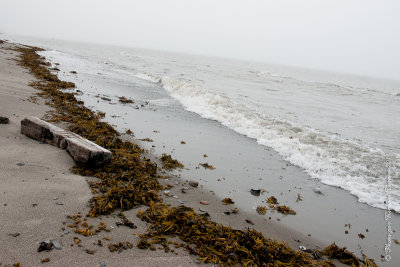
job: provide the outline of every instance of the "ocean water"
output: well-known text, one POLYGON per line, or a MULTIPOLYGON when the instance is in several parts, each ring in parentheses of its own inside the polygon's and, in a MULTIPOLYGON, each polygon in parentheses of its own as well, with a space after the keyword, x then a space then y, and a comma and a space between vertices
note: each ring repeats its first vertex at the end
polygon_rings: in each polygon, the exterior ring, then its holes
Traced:
MULTIPOLYGON (((110 84, 110 94, 113 82, 129 84, 134 80, 159 85, 165 92, 145 92, 152 97, 151 103, 156 106, 167 106, 180 105, 186 110, 197 114, 206 119, 214 120, 236 132, 256 140, 259 145, 269 147, 278 152, 285 160, 302 168, 312 177, 328 185, 336 186, 348 191, 357 197, 359 201, 378 208, 388 208, 400 212, 400 81, 393 81, 255 62, 249 62, 236 60, 103 45, 86 44, 12 36, 0 36, 13 41, 45 47, 47 51, 40 52, 52 62, 57 62, 69 68, 106 81, 110 84)), ((133 86, 131 90, 141 90, 133 86)))

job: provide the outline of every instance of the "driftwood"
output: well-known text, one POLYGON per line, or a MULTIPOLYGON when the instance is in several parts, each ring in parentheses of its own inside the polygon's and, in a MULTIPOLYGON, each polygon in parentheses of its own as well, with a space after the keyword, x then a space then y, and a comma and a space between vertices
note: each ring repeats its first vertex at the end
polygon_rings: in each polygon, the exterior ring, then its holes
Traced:
POLYGON ((62 129, 54 125, 34 117, 28 117, 21 121, 21 133, 33 139, 58 147, 67 151, 71 155, 75 162, 83 164, 99 166, 110 161, 112 155, 110 151, 74 133, 62 129))

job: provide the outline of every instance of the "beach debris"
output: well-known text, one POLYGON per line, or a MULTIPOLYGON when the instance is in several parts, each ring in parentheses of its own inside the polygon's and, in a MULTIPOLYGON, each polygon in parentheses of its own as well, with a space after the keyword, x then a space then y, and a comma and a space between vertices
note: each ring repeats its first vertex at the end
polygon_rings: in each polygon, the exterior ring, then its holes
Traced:
POLYGON ((239 211, 239 209, 237 208, 232 208, 231 211, 233 214, 237 214, 239 211))
POLYGON ((178 161, 179 160, 173 159, 172 159, 171 155, 168 155, 164 153, 160 159, 162 162, 162 167, 167 170, 170 170, 178 168, 182 168, 185 166, 178 161))
POLYGON ((74 71, 70 71, 71 74, 77 74, 77 72, 73 70, 74 71))
POLYGON ((279 206, 275 207, 275 211, 276 210, 281 213, 286 215, 290 214, 288 215, 296 215, 296 212, 289 207, 287 206, 281 205, 283 206, 279 206))
POLYGON ((222 203, 226 205, 234 204, 233 200, 230 198, 225 198, 220 201, 224 202, 222 203))
POLYGON ((54 248, 58 249, 56 250, 60 250, 64 247, 63 246, 59 240, 52 240, 52 241, 54 248))
POLYGON ((92 255, 96 253, 96 250, 87 249, 83 250, 88 254, 91 254, 92 255))
POLYGON ((273 205, 279 204, 275 196, 270 196, 267 200, 267 202, 270 206, 270 207, 272 206, 273 208, 273 205))
POLYGON ((298 193, 297 196, 296 202, 302 201, 303 199, 300 193, 298 193))
POLYGON ((200 204, 205 205, 209 205, 209 202, 202 200, 201 199, 200 204))
POLYGON ((181 144, 186 144, 186 142, 185 141, 181 141, 181 144))
POLYGON ((328 258, 332 259, 336 259, 340 261, 341 263, 352 266, 363 266, 378 267, 378 266, 374 261, 373 259, 370 259, 363 255, 363 259, 361 260, 358 258, 352 253, 347 250, 346 247, 341 248, 339 247, 334 243, 319 252, 323 253, 321 254, 328 256, 328 258))
POLYGON ((119 253, 123 251, 124 250, 131 249, 133 248, 133 244, 127 241, 126 242, 112 243, 108 244, 108 247, 111 253, 112 252, 118 251, 119 253))
POLYGON ((108 150, 86 139, 77 134, 64 130, 56 126, 35 117, 28 117, 21 121, 21 133, 22 133, 31 138, 66 150, 77 163, 99 166, 110 161, 111 159, 111 152, 108 150))
POLYGON ((63 233, 64 235, 68 235, 69 233, 69 231, 68 230, 64 230, 63 233))
POLYGON ((226 215, 230 215, 231 213, 231 211, 227 210, 228 211, 224 211, 225 216, 226 215))
POLYGON ((204 159, 205 158, 209 156, 207 154, 203 154, 204 159))
POLYGON ((1 116, 0 117, 0 124, 9 124, 9 118, 1 116))
POLYGON ((19 162, 15 165, 20 166, 24 166, 26 164, 23 162, 19 162))
POLYGON ((189 181, 189 185, 195 188, 197 188, 199 184, 197 181, 189 181))
POLYGON ((315 189, 314 187, 314 191, 315 193, 323 195, 323 193, 320 187, 316 187, 315 189))
POLYGON ((45 241, 43 241, 39 244, 38 251, 39 252, 45 251, 49 251, 53 249, 54 245, 53 247, 53 242, 52 242, 49 240, 45 241))
POLYGON ((344 227, 349 227, 347 228, 351 229, 351 224, 345 224, 344 227))
POLYGON ((349 233, 348 230, 345 230, 345 234, 348 234, 349 233))
POLYGON ((121 96, 120 98, 119 96, 119 102, 126 104, 130 103, 134 103, 135 102, 131 99, 126 98, 125 96, 121 96))
POLYGON ((16 237, 20 236, 20 233, 9 233, 8 235, 12 237, 16 237))
POLYGON ((153 139, 148 138, 144 138, 142 139, 138 139, 141 141, 149 142, 153 142, 153 139))
POLYGON ((99 266, 102 267, 106 267, 106 266, 105 262, 101 261, 100 263, 99 261, 99 266))
POLYGON ((396 239, 393 239, 394 243, 398 245, 400 245, 400 241, 396 239))
POLYGON ((263 215, 265 215, 267 212, 267 207, 265 206, 257 206, 256 210, 258 214, 263 215))
POLYGON ((358 236, 360 239, 364 239, 365 237, 365 235, 361 233, 359 233, 358 236))
POLYGON ((245 221, 250 224, 253 225, 254 225, 254 222, 252 220, 248 219, 245 220, 245 221))
POLYGON ((122 225, 125 226, 130 227, 128 228, 136 229, 137 227, 138 226, 134 225, 134 223, 129 220, 125 218, 122 218, 122 222, 116 222, 116 224, 118 227, 122 225))
POLYGON ((258 190, 254 189, 250 189, 250 193, 254 196, 260 196, 261 192, 261 189, 256 189, 258 190))
POLYGON ((129 129, 128 129, 124 132, 128 135, 134 136, 133 132, 129 129))
POLYGON ((200 163, 198 164, 206 169, 214 170, 215 168, 215 167, 207 163, 200 163))
POLYGON ((107 97, 103 97, 105 96, 101 97, 102 100, 106 101, 111 102, 111 99, 107 97))
POLYGON ((50 262, 50 258, 48 256, 47 258, 41 259, 41 263, 43 263, 50 262))

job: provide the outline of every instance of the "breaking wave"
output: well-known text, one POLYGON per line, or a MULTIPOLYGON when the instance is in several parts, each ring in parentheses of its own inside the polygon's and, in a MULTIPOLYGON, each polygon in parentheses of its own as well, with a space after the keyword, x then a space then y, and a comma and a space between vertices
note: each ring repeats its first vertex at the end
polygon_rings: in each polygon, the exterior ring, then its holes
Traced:
POLYGON ((182 103, 186 110, 197 113, 204 118, 215 120, 227 127, 239 133, 255 139, 259 144, 273 148, 288 161, 304 169, 312 177, 320 180, 325 184, 343 188, 358 197, 359 201, 380 208, 387 208, 388 194, 390 198, 390 208, 400 213, 400 156, 396 154, 388 154, 380 149, 371 147, 355 142, 346 140, 339 135, 325 132, 257 112, 246 106, 235 102, 223 94, 218 94, 204 90, 192 84, 165 76, 157 76, 146 74, 137 74, 136 77, 155 83, 158 83, 176 99, 182 103), (384 190, 389 180, 390 190, 384 190), (392 171, 388 173, 388 164, 392 167, 392 171))

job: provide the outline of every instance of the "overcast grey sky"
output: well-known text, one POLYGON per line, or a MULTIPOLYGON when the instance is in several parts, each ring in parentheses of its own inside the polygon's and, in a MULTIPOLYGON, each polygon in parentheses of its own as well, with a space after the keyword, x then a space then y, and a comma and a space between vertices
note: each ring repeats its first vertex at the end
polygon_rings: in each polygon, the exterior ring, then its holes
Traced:
POLYGON ((43 37, 120 45, 246 59, 289 65, 300 66, 373 76, 400 79, 400 1, 396 0, 334 0, 295 0, 291 1, 279 0, 272 1, 266 0, 145 0, 139 1, 129 0, 0 0, 0 32, 43 37))

